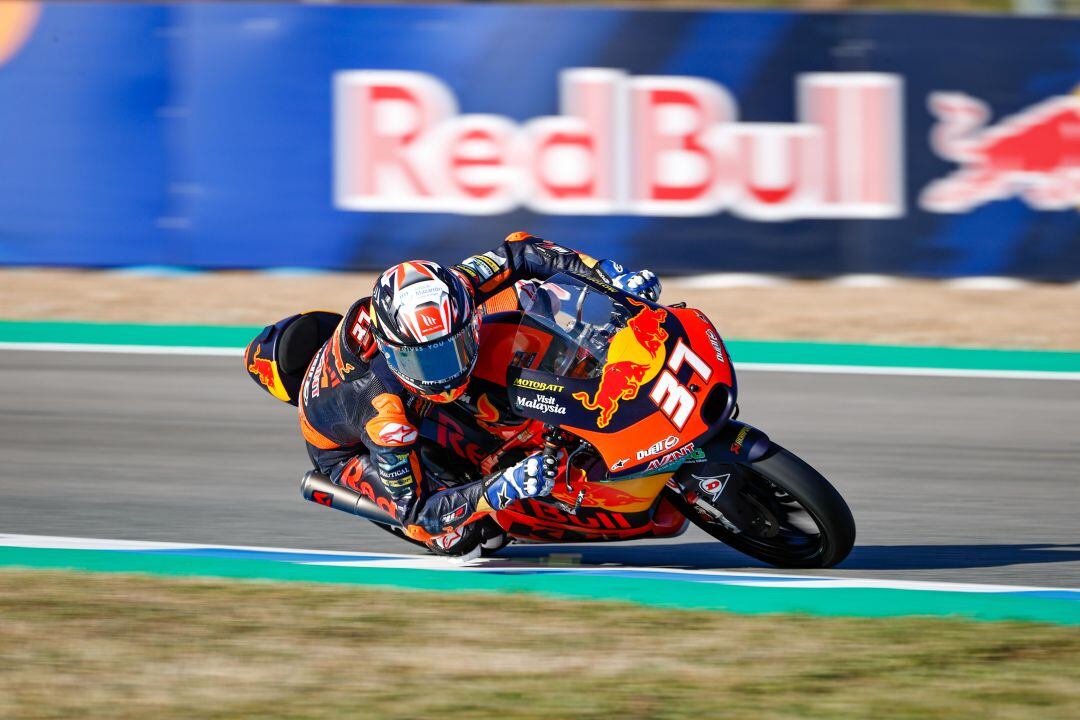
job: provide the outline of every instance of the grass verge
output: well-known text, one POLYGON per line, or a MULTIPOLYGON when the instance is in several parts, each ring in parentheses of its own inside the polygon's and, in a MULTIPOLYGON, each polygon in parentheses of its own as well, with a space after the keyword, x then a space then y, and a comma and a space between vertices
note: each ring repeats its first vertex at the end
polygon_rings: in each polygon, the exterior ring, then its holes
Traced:
POLYGON ((618 603, 556 601, 514 595, 447 595, 315 585, 214 581, 3 569, 0 573, 0 718, 116 718, 413 718, 442 716, 516 719, 591 718, 913 718, 1075 718, 1080 707, 1080 633, 1075 628, 1019 623, 969 623, 952 620, 811 618, 796 616, 745 616, 653 609, 618 603))

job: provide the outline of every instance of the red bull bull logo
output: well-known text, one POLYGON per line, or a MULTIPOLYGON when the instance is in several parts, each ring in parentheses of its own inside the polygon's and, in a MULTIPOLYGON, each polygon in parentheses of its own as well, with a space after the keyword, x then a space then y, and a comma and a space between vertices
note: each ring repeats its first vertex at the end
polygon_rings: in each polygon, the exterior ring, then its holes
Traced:
POLYGON ((662 327, 668 312, 659 308, 655 309, 643 303, 630 299, 631 303, 642 308, 626 325, 613 336, 609 345, 607 362, 602 370, 599 386, 591 399, 587 392, 575 392, 572 397, 580 401, 586 410, 601 410, 597 420, 597 427, 602 429, 608 426, 622 401, 635 399, 641 387, 653 379, 660 371, 666 358, 665 343, 669 333, 662 327))
POLYGON ((258 345, 252 357, 252 361, 248 368, 249 372, 256 376, 263 385, 272 390, 275 388, 276 383, 272 361, 264 358, 260 357, 261 349, 261 345, 258 345))
POLYGON ((276 397, 285 401, 289 400, 288 394, 279 382, 275 366, 272 360, 261 357, 261 344, 256 347, 251 357, 251 361, 247 368, 250 374, 257 379, 259 383, 266 387, 269 392, 276 397))
POLYGON ((653 309, 644 303, 628 297, 628 302, 633 305, 642 309, 639 313, 628 321, 628 325, 635 339, 653 356, 661 349, 669 336, 662 326, 667 314, 666 310, 660 309, 653 309))
POLYGON ((964 212, 993 201, 1018 197, 1037 210, 1058 210, 1076 207, 1080 202, 1080 96, 1056 96, 988 127, 990 111, 985 102, 961 93, 933 93, 929 99, 929 108, 939 121, 931 133, 931 147, 942 157, 960 164, 960 169, 928 186, 922 194, 921 203, 925 209, 938 212, 964 212))

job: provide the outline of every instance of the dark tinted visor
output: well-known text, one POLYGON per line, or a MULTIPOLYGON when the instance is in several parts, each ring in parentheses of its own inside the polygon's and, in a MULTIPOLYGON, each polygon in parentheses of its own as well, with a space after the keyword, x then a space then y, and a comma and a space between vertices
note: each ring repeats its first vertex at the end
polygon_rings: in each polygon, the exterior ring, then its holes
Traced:
POLYGON ((400 346, 385 342, 380 342, 383 354, 389 366, 395 373, 418 387, 439 391, 454 389, 462 378, 471 371, 477 357, 478 345, 478 323, 475 317, 456 334, 419 346, 400 346))

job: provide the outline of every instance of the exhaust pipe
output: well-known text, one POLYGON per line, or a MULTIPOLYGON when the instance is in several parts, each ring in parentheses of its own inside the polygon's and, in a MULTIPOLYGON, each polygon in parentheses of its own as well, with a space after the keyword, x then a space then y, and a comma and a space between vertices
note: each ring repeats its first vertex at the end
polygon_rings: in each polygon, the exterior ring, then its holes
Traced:
POLYGON ((304 499, 322 505, 356 515, 377 523, 399 528, 401 524, 369 498, 345 486, 335 484, 326 476, 313 470, 306 473, 301 480, 301 492, 304 499))

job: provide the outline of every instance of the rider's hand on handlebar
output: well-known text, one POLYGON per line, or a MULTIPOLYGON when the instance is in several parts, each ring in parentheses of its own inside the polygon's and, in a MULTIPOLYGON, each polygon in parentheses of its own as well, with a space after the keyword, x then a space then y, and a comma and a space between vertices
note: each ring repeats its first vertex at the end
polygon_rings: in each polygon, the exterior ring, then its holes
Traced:
POLYGON ((655 302, 659 299, 661 291, 661 283, 654 273, 648 269, 632 272, 626 272, 622 265, 610 260, 605 260, 600 263, 600 267, 611 279, 613 284, 620 290, 650 301, 655 302))
POLYGON ((543 466, 543 457, 541 453, 534 453, 491 479, 485 484, 484 495, 488 503, 494 509, 501 510, 515 500, 544 496, 550 494, 554 486, 554 474, 542 472, 543 466))

